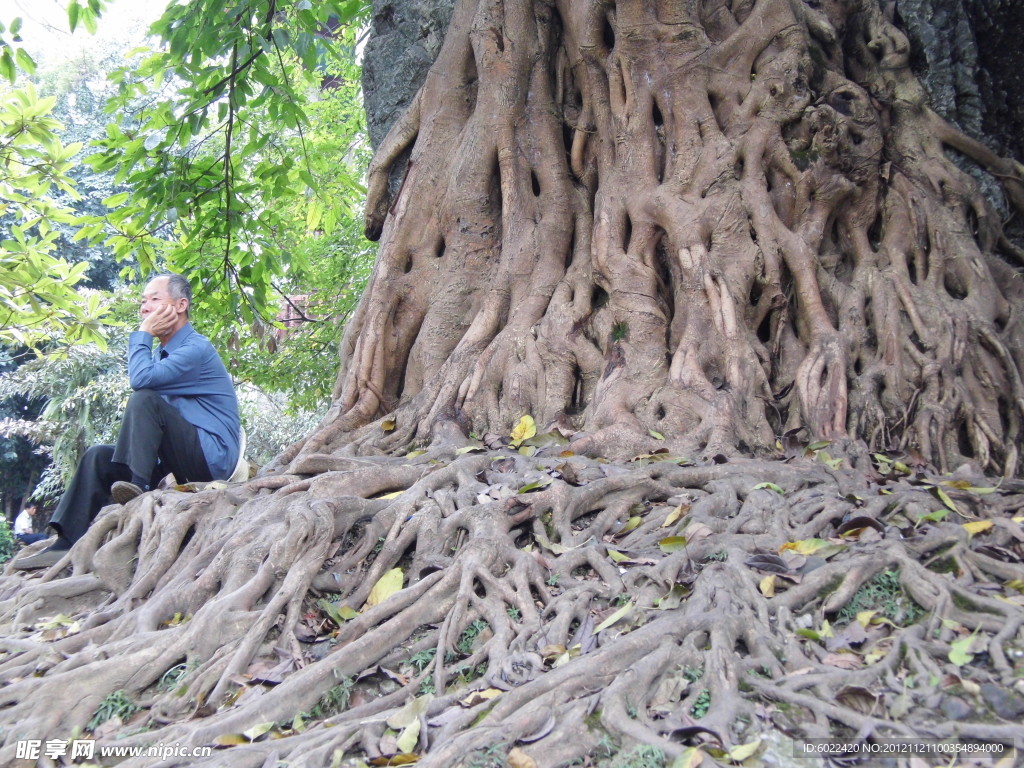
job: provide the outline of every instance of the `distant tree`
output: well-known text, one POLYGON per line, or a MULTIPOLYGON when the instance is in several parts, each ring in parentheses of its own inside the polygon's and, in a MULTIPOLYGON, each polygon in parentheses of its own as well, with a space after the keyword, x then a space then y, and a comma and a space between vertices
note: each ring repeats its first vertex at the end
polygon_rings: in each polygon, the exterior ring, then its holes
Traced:
MULTIPOLYGON (((31 494, 43 470, 49 461, 47 457, 36 452, 36 445, 25 436, 8 431, 4 425, 10 422, 29 422, 37 419, 42 409, 42 402, 38 399, 22 396, 6 397, 0 394, 0 510, 9 520, 17 513, 20 503, 31 494)), ((17 367, 16 362, 0 347, 0 382, 2 377, 17 367)))

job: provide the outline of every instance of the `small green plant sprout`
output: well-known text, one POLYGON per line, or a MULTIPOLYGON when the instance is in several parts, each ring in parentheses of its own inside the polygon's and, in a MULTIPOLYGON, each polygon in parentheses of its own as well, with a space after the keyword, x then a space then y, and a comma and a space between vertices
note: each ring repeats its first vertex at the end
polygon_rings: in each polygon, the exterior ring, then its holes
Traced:
POLYGON ((422 672, 436 656, 437 648, 428 648, 414 654, 408 659, 408 663, 414 667, 417 672, 422 672))
POLYGON ((118 690, 107 695, 85 727, 87 731, 94 732, 102 724, 116 717, 124 722, 139 710, 138 706, 128 698, 123 690, 118 690))
POLYGON ((709 711, 711 703, 711 695, 709 689, 703 689, 695 700, 690 712, 693 717, 697 719, 703 718, 709 711))
POLYGON ((489 629, 489 625, 484 619, 477 619, 470 623, 462 633, 456 643, 456 648, 461 654, 466 655, 470 654, 474 643, 480 635, 485 629, 489 629))
POLYGON ((898 569, 891 569, 877 574, 858 589, 850 600, 840 611, 836 619, 837 624, 846 624, 856 620, 858 614, 867 611, 874 611, 879 615, 901 627, 908 626, 918 621, 927 612, 903 590, 898 569))

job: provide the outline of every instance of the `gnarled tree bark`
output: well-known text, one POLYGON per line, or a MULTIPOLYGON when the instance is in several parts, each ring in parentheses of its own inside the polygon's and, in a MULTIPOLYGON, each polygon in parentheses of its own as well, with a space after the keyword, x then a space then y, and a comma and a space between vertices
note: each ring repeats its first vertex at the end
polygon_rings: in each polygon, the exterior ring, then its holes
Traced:
MULTIPOLYGON (((667 436, 670 450, 696 456, 772 451, 778 436, 801 428, 808 439, 859 439, 872 448, 913 448, 945 470, 968 461, 1009 476, 1018 472, 1021 411, 1019 280, 999 246, 999 220, 973 181, 943 155, 953 148, 1002 180, 1011 206, 1021 205, 1020 168, 961 133, 933 112, 911 71, 908 41, 876 4, 762 2, 734 7, 719 2, 676 7, 588 4, 566 6, 460 5, 444 48, 409 111, 391 130, 371 168, 366 231, 385 240, 363 309, 347 331, 335 413, 302 450, 320 453, 341 435, 398 412, 399 426, 381 446, 388 449, 427 438, 437 418, 455 419, 477 432, 508 428, 524 413, 583 432, 578 448, 620 458, 655 446, 651 431, 667 436), (410 168, 394 200, 386 183, 391 165, 411 146, 410 168)), ((361 441, 380 443, 372 427, 361 441)))

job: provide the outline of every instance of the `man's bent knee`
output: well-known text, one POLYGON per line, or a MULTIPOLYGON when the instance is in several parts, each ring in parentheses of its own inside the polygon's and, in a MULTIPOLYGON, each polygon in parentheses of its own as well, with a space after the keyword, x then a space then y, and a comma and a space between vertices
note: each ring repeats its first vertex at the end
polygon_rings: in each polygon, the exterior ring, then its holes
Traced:
POLYGON ((92 446, 86 449, 82 459, 81 464, 95 465, 97 462, 109 464, 114 452, 114 446, 101 444, 92 446))
POLYGON ((129 399, 127 407, 131 408, 133 404, 137 406, 157 399, 161 399, 161 395, 154 389, 143 388, 133 392, 129 399))

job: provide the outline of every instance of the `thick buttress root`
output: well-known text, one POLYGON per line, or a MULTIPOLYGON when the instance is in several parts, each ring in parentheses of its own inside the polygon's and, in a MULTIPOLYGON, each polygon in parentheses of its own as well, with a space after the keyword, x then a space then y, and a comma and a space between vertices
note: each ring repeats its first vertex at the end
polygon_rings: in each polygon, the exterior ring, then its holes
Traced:
POLYGON ((406 750, 427 766, 455 766, 516 748, 545 768, 646 745, 672 757, 694 747, 712 756, 760 739, 762 751, 790 749, 792 739, 846 735, 1011 740, 1018 726, 1010 715, 1024 657, 1024 496, 968 478, 944 480, 880 456, 869 472, 850 469, 814 447, 787 461, 737 461, 696 467, 662 453, 612 465, 549 444, 529 458, 514 450, 437 451, 406 458, 363 458, 317 476, 265 479, 198 495, 159 491, 108 512, 70 555, 71 565, 34 578, 4 577, 0 605, 11 628, 0 641, 0 696, 6 761, 20 738, 69 737, 87 724, 106 697, 118 691, 141 708, 133 717, 97 726, 101 743, 215 745, 212 758, 171 758, 160 765, 262 766, 272 757, 290 766, 350 765, 406 750), (960 707, 964 716, 937 722, 930 714, 938 707, 960 707), (381 594, 379 586, 397 574, 400 584, 381 594))

